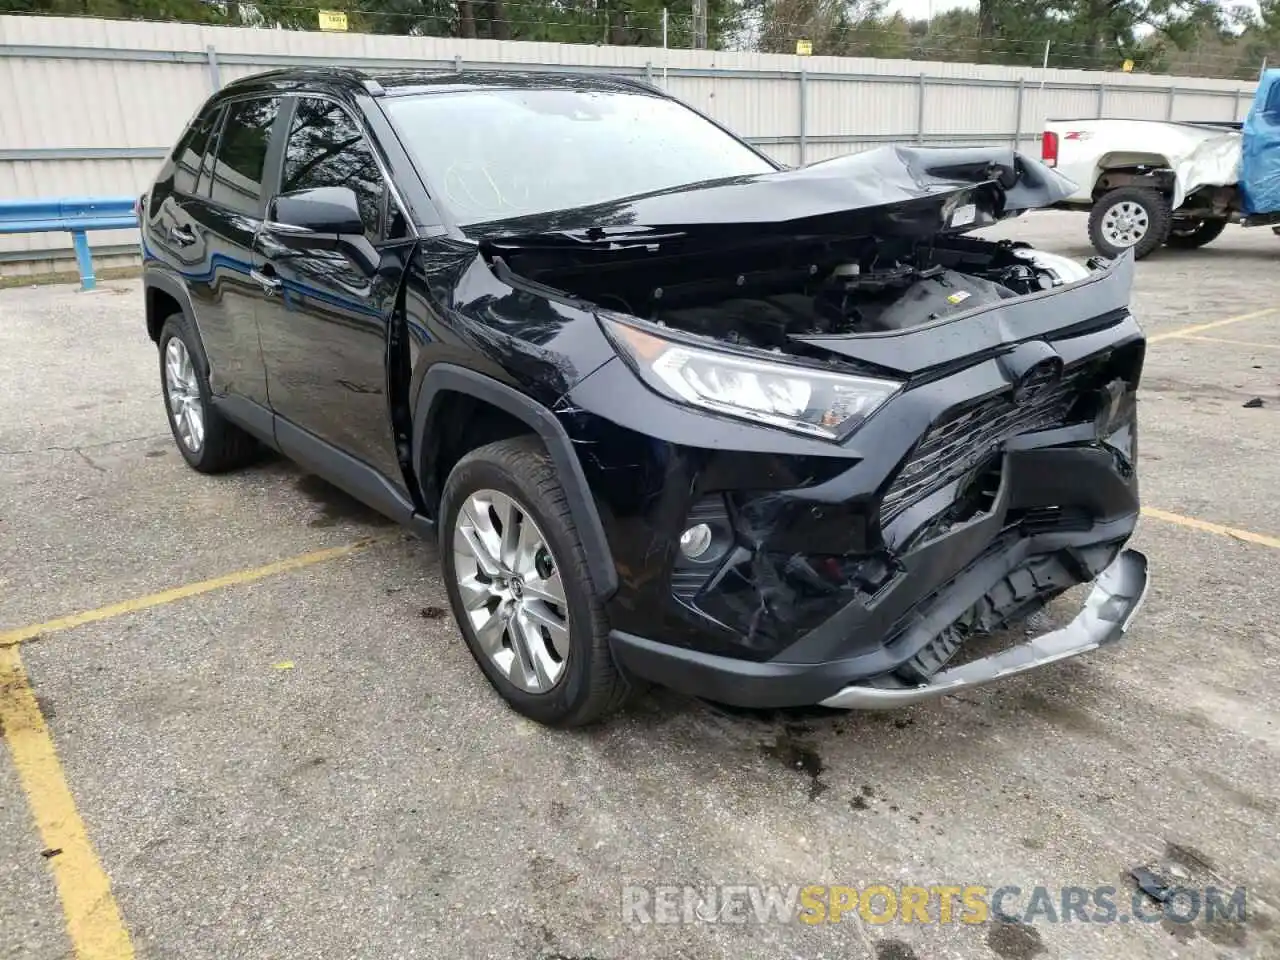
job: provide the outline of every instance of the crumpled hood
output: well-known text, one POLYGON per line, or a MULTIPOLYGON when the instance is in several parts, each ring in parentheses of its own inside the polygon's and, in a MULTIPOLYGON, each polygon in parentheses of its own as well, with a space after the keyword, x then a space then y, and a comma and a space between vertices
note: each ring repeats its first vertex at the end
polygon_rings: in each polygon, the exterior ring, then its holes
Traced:
POLYGON ((1030 209, 1051 205, 1074 193, 1075 184, 1035 159, 1005 147, 940 148, 887 146, 794 169, 696 185, 591 206, 550 212, 468 227, 467 233, 480 239, 560 236, 573 241, 589 243, 653 240, 715 229, 737 229, 747 224, 787 231, 903 236, 966 230, 1030 209))

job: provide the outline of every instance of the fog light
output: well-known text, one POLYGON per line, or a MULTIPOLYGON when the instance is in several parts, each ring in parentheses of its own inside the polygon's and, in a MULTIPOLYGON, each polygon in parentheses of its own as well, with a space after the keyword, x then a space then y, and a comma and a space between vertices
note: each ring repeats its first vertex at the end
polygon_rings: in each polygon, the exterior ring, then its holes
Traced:
POLYGON ((706 553, 712 542, 712 531, 709 525, 702 523, 688 528, 680 535, 679 542, 681 553, 689 559, 696 559, 706 553))

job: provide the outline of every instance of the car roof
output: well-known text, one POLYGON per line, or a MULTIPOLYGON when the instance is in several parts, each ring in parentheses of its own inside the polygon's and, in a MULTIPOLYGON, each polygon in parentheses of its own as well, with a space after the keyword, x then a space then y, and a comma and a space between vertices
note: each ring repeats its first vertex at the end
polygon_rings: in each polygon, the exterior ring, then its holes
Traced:
POLYGON ((265 72, 240 79, 224 87, 224 93, 259 91, 289 92, 322 91, 348 95, 359 92, 382 96, 455 92, 491 89, 518 90, 544 89, 589 92, 638 92, 664 96, 664 92, 640 78, 576 70, 529 71, 434 69, 368 70, 346 67, 302 67, 265 72))

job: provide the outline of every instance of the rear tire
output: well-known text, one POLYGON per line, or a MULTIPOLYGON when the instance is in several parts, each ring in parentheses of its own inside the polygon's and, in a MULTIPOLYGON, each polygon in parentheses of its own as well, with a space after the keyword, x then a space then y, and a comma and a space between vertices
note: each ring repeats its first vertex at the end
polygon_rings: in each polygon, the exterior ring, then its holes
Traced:
POLYGON ((162 392, 167 416, 177 447, 189 465, 199 472, 210 474, 225 472, 242 466, 253 460, 259 449, 255 439, 225 418, 212 404, 208 376, 208 364, 199 338, 192 325, 181 312, 166 318, 158 342, 162 392))
POLYGON ((1165 245, 1177 249, 1195 249, 1208 244, 1221 235, 1227 224, 1227 220, 1174 220, 1165 245))
POLYGON ((1154 189, 1135 187, 1122 187, 1107 192, 1095 201, 1090 215, 1088 229, 1092 245, 1104 256, 1112 260, 1131 248, 1136 259, 1142 259, 1164 244, 1169 235, 1171 220, 1170 201, 1161 193, 1154 189))
POLYGON ((440 508, 439 546, 444 578, 454 616, 470 652, 493 687, 516 711, 540 723, 558 727, 578 727, 598 721, 621 707, 631 688, 614 663, 608 641, 608 621, 589 574, 585 552, 548 453, 537 437, 523 436, 492 443, 468 453, 455 465, 444 486, 440 508))

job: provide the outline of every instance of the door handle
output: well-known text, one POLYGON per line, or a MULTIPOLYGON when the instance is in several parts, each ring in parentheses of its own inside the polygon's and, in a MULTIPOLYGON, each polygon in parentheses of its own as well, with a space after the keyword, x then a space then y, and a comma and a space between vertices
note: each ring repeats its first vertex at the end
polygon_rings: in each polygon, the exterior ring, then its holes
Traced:
POLYGON ((254 267, 250 272, 250 277, 258 283, 264 290, 269 295, 280 290, 283 285, 283 281, 273 273, 269 274, 254 267))
POLYGON ((169 239, 174 243, 180 246, 190 246, 196 243, 196 237, 189 227, 171 227, 168 233, 169 239))

